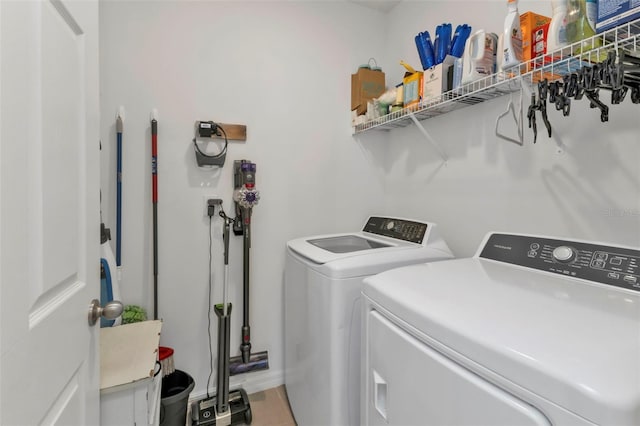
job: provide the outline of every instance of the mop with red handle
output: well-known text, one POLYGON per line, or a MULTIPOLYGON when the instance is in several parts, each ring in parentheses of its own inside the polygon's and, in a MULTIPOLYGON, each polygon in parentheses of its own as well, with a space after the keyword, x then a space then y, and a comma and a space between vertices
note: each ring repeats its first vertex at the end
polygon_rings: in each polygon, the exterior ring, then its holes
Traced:
MULTIPOLYGON (((157 168, 157 136, 158 130, 157 111, 153 110, 151 117, 151 131, 152 145, 151 156, 152 160, 151 164, 152 170, 152 193, 153 215, 153 259, 154 277, 153 292, 154 320, 158 320, 158 240, 157 213, 158 191, 157 168)), ((173 356, 174 352, 173 348, 160 346, 158 357, 162 367, 163 377, 167 376, 175 371, 173 356)))
POLYGON ((152 170, 152 193, 153 215, 153 261, 154 277, 153 292, 154 320, 158 320, 158 242, 157 213, 158 191, 157 168, 157 127, 158 123, 156 118, 157 114, 155 110, 152 113, 151 126, 152 148, 152 160, 151 164, 152 170))

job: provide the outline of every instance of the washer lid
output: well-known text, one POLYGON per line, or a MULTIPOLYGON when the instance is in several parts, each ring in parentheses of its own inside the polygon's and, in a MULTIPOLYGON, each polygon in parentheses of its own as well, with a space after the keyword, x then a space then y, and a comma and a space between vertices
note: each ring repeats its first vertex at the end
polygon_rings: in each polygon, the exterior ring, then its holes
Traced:
POLYGON ((317 272, 332 279, 351 278, 371 275, 392 268, 416 263, 449 259, 453 256, 447 244, 439 234, 436 223, 420 222, 403 219, 394 219, 371 216, 365 225, 363 231, 312 236, 294 239, 287 242, 288 253, 317 272))
POLYGON ((513 383, 597 424, 640 424, 640 293, 575 278, 561 276, 479 258, 473 258, 414 265, 387 271, 366 279, 363 289, 365 296, 397 318, 399 324, 418 337, 435 345, 445 345, 444 351, 454 351, 450 355, 473 370, 478 364, 504 378, 504 387, 513 383))
POLYGON ((296 253, 310 263, 316 265, 321 265, 343 260, 349 258, 360 258, 368 256, 373 253, 394 251, 396 250, 417 249, 424 248, 421 245, 380 236, 370 234, 363 232, 354 232, 356 233, 337 234, 333 234, 300 238, 288 241, 287 245, 290 250, 296 253))
POLYGON ((315 246, 333 253, 348 253, 365 250, 375 249, 384 247, 388 247, 392 246, 389 244, 355 235, 342 235, 340 236, 330 237, 310 239, 307 240, 308 243, 315 246))

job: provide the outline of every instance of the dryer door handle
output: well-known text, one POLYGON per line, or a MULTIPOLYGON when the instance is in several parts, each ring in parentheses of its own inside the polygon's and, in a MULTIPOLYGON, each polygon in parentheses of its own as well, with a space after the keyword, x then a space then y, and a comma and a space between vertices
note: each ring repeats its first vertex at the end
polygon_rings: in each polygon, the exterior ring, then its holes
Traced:
POLYGON ((387 384, 385 380, 373 369, 374 393, 374 405, 378 413, 382 416, 385 421, 387 421, 387 384))

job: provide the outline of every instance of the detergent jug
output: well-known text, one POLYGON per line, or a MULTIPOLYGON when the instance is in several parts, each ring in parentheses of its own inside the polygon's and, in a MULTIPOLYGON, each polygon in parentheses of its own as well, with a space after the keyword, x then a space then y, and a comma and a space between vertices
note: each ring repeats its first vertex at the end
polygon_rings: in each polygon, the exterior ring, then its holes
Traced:
POLYGON ((462 67, 462 72, 461 83, 466 84, 493 74, 496 68, 496 57, 498 37, 495 33, 488 33, 481 29, 477 31, 468 38, 465 44, 462 67))
POLYGON ((547 51, 549 53, 562 48, 568 44, 566 29, 567 23, 567 18, 568 0, 552 0, 552 9, 553 13, 547 36, 547 51))
POLYGON ((501 47, 498 53, 499 57, 498 61, 500 65, 500 71, 513 67, 521 63, 522 59, 522 33, 520 25, 520 16, 518 10, 518 4, 517 0, 508 0, 508 12, 504 24, 504 29, 501 38, 501 47))

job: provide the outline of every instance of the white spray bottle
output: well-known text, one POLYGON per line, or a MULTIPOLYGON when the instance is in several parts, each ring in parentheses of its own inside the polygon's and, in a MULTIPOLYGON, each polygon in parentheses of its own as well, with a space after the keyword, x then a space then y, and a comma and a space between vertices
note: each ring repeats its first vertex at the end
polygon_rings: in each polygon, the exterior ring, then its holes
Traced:
POLYGON ((517 0, 508 0, 508 12, 505 20, 501 43, 501 48, 499 54, 500 57, 498 61, 500 65, 500 70, 505 70, 521 63, 522 59, 522 35, 520 23, 520 17, 517 5, 517 0))
POLYGON ((547 38, 547 52, 549 53, 562 48, 568 44, 566 29, 567 23, 567 16, 568 0, 552 0, 552 13, 553 11, 552 19, 550 23, 547 38))

